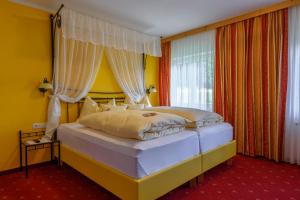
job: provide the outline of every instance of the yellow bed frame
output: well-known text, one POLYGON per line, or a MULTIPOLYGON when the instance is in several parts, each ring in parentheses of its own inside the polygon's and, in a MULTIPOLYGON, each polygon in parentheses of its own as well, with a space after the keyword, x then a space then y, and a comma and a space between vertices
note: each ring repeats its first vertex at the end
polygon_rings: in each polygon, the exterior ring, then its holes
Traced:
POLYGON ((181 185, 202 174, 208 170, 232 158, 236 153, 236 144, 235 140, 208 152, 201 154, 155 173, 140 179, 135 179, 119 172, 119 171, 90 158, 89 156, 76 151, 65 145, 62 145, 61 150, 61 160, 92 180, 122 199, 129 200, 153 200, 165 194, 181 185))

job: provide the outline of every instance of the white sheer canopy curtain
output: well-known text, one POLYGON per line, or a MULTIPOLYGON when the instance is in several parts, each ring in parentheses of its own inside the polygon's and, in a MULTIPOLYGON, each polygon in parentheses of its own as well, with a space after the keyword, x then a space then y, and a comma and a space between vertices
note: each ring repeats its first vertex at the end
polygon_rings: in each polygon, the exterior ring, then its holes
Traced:
POLYGON ((213 93, 214 73, 215 51, 215 30, 198 34, 197 35, 178 40, 171 43, 171 106, 190 107, 211 111, 213 110, 213 93))
POLYGON ((289 8, 289 41, 288 45, 289 51, 288 50, 289 58, 288 79, 287 102, 286 113, 285 126, 285 161, 295 164, 296 163, 300 166, 300 19, 300 6, 289 8))
POLYGON ((100 67, 103 53, 103 46, 97 45, 87 42, 83 42, 76 40, 62 37, 60 30, 56 31, 55 52, 54 77, 53 81, 54 87, 53 95, 51 96, 48 108, 48 120, 46 128, 46 137, 52 138, 54 132, 58 126, 61 114, 61 108, 60 101, 72 103, 76 102, 85 97, 93 84, 100 67))
POLYGON ((85 96, 86 96, 94 81, 99 70, 104 48, 116 50, 109 50, 110 57, 117 60, 112 62, 112 66, 118 81, 125 91, 134 99, 140 98, 140 96, 144 94, 143 77, 140 73, 143 69, 141 56, 143 53, 157 57, 161 56, 160 38, 158 37, 145 34, 121 27, 75 11, 64 7, 61 13, 62 24, 61 29, 57 29, 55 40, 54 77, 53 79, 54 89, 54 93, 50 100, 48 111, 48 120, 46 130, 46 138, 52 138, 54 132, 58 126, 61 113, 60 101, 69 102, 73 103, 78 101, 85 96), (131 76, 128 75, 129 71, 131 76))
POLYGON ((150 35, 142 33, 132 30, 116 25, 103 21, 94 17, 88 16, 67 8, 64 8, 62 15, 63 20, 62 23, 63 37, 68 38, 75 39, 80 41, 89 42, 107 47, 112 47, 116 49, 129 51, 142 54, 144 53, 148 55, 159 57, 161 56, 160 37, 150 35))
POLYGON ((146 95, 145 91, 144 82, 143 56, 143 55, 138 53, 122 50, 118 50, 114 48, 106 48, 105 50, 107 58, 110 64, 113 73, 118 83, 124 92, 134 101, 138 101, 146 95))

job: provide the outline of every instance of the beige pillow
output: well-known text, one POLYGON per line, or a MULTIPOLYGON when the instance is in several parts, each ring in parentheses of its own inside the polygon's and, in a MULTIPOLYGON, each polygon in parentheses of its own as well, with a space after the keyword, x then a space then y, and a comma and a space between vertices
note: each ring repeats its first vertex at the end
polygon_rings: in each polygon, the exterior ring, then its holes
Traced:
POLYGON ((97 103, 93 100, 92 101, 91 97, 88 96, 86 97, 80 112, 80 117, 78 118, 81 118, 90 114, 91 114, 95 113, 99 111, 99 107, 97 103))
POLYGON ((145 105, 143 104, 137 104, 131 105, 129 104, 127 108, 129 110, 141 110, 145 108, 145 105))
POLYGON ((109 109, 110 111, 125 112, 127 108, 127 106, 125 105, 116 105, 118 106, 113 106, 109 109))
POLYGON ((107 111, 111 109, 111 107, 112 107, 116 106, 116 102, 115 99, 110 100, 107 104, 101 104, 101 110, 103 111, 107 111))
POLYGON ((124 104, 132 105, 136 104, 129 96, 125 94, 125 97, 124 104))

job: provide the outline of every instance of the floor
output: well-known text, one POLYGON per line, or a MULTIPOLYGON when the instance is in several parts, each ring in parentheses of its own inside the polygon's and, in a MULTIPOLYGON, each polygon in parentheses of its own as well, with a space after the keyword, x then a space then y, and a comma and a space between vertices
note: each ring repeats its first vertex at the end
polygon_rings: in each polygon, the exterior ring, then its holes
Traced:
MULTIPOLYGON (((185 200, 217 200, 221 199, 228 200, 238 199, 251 200, 293 200, 300 199, 300 166, 271 162, 273 161, 259 160, 239 155, 234 158, 232 167, 223 164, 206 173, 204 182, 193 189, 185 185, 178 188, 160 198, 162 200, 180 199, 185 200)), ((29 178, 25 180, 24 173, 18 172, 0 176, 0 200, 17 200, 21 199, 30 200, 42 199, 73 200, 110 200, 117 199, 116 197, 71 168, 65 165, 59 170, 54 164, 45 164, 30 168, 29 174, 29 178)))

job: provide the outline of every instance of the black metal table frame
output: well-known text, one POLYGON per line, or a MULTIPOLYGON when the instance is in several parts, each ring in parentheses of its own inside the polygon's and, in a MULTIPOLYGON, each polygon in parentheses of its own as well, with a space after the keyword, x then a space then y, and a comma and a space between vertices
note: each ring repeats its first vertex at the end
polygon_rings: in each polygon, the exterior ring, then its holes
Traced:
POLYGON ((60 142, 59 140, 55 140, 43 143, 29 144, 26 143, 26 137, 27 139, 34 138, 40 138, 45 135, 45 131, 35 131, 25 132, 19 131, 19 136, 20 156, 20 171, 24 170, 23 169, 23 145, 25 148, 25 162, 26 178, 28 178, 28 152, 34 150, 41 149, 50 148, 51 156, 51 162, 53 162, 54 148, 56 144, 58 147, 58 166, 60 166, 60 153, 61 155, 60 148, 60 142))

